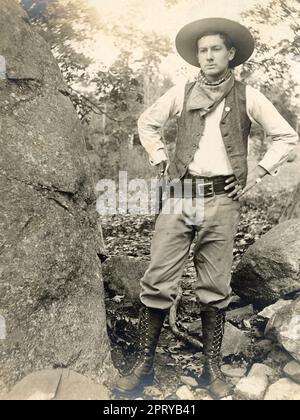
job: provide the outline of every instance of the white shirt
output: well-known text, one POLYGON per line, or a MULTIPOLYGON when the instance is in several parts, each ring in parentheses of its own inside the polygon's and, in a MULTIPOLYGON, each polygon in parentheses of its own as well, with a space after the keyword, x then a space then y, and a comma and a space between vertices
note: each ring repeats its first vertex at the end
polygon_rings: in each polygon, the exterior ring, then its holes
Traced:
MULTIPOLYGON (((289 154, 298 142, 298 136, 295 131, 281 115, 270 101, 259 91, 247 85, 246 90, 246 109, 249 119, 263 128, 267 135, 274 141, 259 164, 272 175, 277 175, 281 166, 287 159, 289 154)), ((180 84, 171 88, 149 108, 142 114, 138 121, 138 126, 140 141, 148 153, 151 165, 157 165, 163 160, 167 160, 165 147, 161 139, 161 131, 169 118, 180 116, 183 108, 185 88, 185 84, 180 84)), ((192 162, 189 166, 189 172, 194 175, 211 176, 232 174, 233 172, 224 144, 220 128, 220 124, 225 103, 225 98, 214 110, 206 115, 205 128, 192 162)))

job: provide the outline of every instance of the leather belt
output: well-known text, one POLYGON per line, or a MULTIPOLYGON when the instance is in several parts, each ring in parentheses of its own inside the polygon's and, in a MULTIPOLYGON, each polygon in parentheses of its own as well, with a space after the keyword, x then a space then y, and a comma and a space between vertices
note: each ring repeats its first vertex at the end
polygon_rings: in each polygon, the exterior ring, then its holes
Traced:
POLYGON ((209 197, 213 197, 214 195, 227 194, 234 190, 234 187, 228 190, 225 190, 225 187, 229 184, 224 181, 232 177, 237 178, 233 175, 220 176, 206 177, 196 177, 188 174, 176 184, 169 186, 170 190, 169 196, 172 197, 186 198, 209 197))

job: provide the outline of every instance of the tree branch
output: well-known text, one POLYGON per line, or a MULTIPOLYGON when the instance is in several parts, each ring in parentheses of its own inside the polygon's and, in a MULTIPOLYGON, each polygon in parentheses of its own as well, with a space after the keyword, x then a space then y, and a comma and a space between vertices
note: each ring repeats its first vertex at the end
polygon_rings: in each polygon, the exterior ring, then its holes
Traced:
POLYGON ((175 301, 173 306, 171 308, 169 314, 169 324, 172 332, 175 336, 175 337, 184 342, 191 345, 199 350, 203 350, 203 345, 200 341, 189 336, 188 333, 179 331, 179 330, 176 325, 177 310, 179 305, 182 298, 182 294, 183 292, 181 287, 180 287, 175 301))
POLYGON ((92 107, 91 109, 94 113, 99 115, 99 113, 106 116, 109 119, 119 124, 125 123, 124 122, 124 120, 118 120, 112 117, 101 108, 101 106, 95 103, 80 92, 73 88, 70 88, 71 91, 78 95, 85 101, 90 104, 90 106, 95 108, 100 112, 96 112, 92 107))

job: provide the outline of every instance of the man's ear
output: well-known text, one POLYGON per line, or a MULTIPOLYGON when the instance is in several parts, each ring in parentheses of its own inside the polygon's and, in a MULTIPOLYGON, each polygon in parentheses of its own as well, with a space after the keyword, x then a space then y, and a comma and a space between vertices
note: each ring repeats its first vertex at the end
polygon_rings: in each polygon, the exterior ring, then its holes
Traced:
POLYGON ((236 49, 237 48, 233 47, 230 49, 229 56, 229 61, 232 61, 234 58, 236 54, 236 49))

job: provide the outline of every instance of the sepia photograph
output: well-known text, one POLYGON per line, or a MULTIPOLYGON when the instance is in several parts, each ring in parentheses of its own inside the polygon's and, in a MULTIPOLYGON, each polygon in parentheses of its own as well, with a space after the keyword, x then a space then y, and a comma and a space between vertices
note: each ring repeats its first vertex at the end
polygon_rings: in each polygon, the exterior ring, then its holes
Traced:
POLYGON ((87 401, 97 400, 96 415, 119 415, 134 418, 147 415, 201 415, 201 401, 300 401, 300 0, 0 0, 0 401, 87 401))

